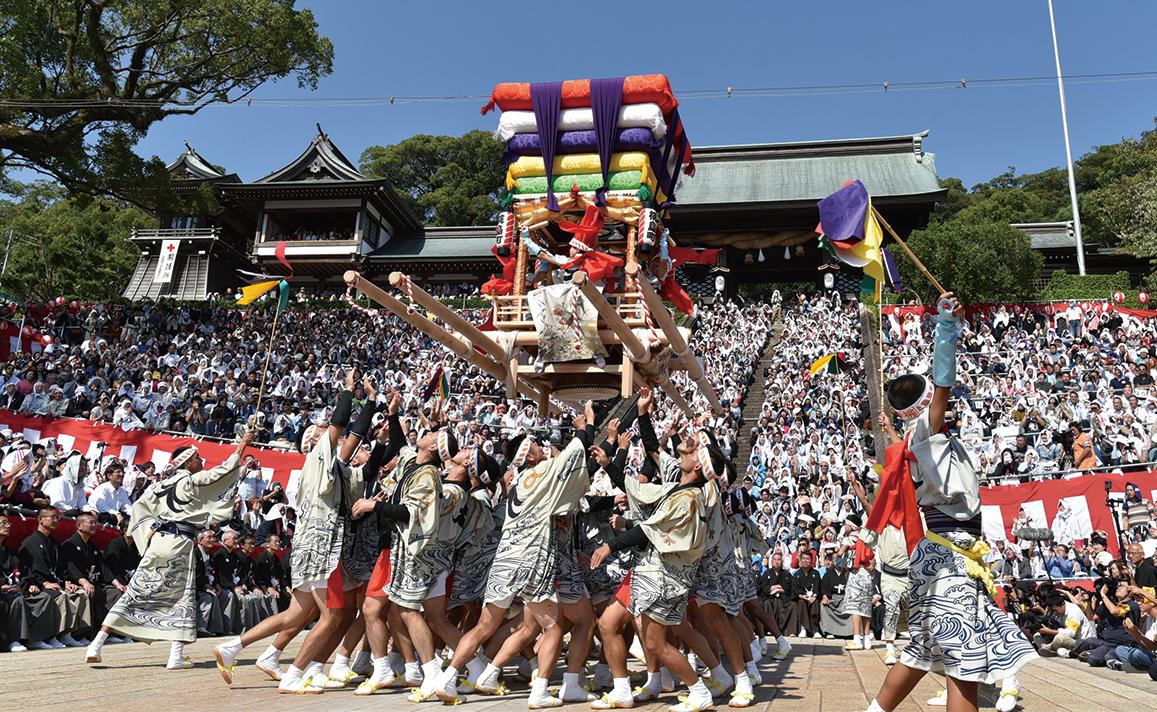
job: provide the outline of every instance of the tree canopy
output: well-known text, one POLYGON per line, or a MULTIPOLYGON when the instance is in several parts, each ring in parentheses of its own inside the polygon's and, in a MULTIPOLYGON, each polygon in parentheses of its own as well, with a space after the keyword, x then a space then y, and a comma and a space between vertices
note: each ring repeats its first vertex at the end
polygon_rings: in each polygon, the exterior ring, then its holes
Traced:
POLYGON ((315 88, 319 79, 332 71, 333 43, 319 34, 312 11, 295 9, 291 0, 9 0, 0 12, 0 174, 21 167, 49 176, 74 192, 123 196, 144 204, 168 183, 161 160, 144 161, 131 150, 152 124, 169 116, 194 114, 209 104, 241 101, 265 82, 294 76, 299 86, 315 88))
MULTIPOLYGON (((914 232, 906 242, 937 279, 966 303, 989 301, 1023 301, 1035 299, 1037 293, 1036 278, 1040 273, 1043 263, 1042 255, 1031 249, 1030 239, 1027 234, 1005 222, 985 221, 952 221, 931 225, 928 229, 914 232)), ((928 304, 938 296, 916 267, 898 250, 894 250, 905 285, 914 288, 928 304)))
POLYGON ((106 301, 119 299, 138 259, 138 250, 126 240, 133 228, 154 227, 156 219, 139 210, 109 199, 94 199, 86 195, 69 195, 62 187, 46 182, 10 186, 14 199, 0 202, 0 252, 6 248, 9 228, 13 235, 12 249, 5 273, 0 278, 0 292, 21 300, 31 299, 42 302, 60 296, 106 301))
POLYGON ((389 180, 400 196, 423 222, 430 226, 483 225, 494 222, 499 207, 505 173, 502 162, 503 144, 485 131, 475 130, 458 137, 419 134, 389 146, 371 146, 362 153, 359 166, 364 173, 389 180))

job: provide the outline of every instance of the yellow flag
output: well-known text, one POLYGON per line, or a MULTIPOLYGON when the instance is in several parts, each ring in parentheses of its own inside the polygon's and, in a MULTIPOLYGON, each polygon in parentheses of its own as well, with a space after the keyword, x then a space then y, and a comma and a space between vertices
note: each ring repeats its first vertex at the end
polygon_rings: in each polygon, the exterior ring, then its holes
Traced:
POLYGON ((865 274, 872 277, 878 282, 884 282, 884 271, 882 251, 883 233, 870 201, 864 222, 864 239, 858 242, 850 248, 843 248, 832 242, 832 247, 841 261, 851 266, 862 268, 865 274))
POLYGON ((242 297, 236 302, 240 305, 247 305, 252 303, 265 294, 271 291, 277 287, 281 280, 271 280, 242 287, 242 297))

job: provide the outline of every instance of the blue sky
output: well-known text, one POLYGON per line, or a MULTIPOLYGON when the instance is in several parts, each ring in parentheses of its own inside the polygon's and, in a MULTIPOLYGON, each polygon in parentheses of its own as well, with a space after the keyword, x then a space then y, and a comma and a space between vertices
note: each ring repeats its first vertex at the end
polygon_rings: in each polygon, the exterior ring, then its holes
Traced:
MULTIPOLYGON (((1045 0, 948 2, 904 0, 881 2, 707 2, 550 4, 551 11, 485 2, 386 2, 379 0, 307 0, 335 48, 334 72, 311 94, 289 80, 261 88, 255 96, 267 98, 457 95, 485 95, 499 81, 539 81, 656 72, 669 74, 677 94, 685 90, 926 81, 965 78, 1051 76, 1055 73, 1045 0)), ((1048 82, 1036 86, 725 99, 685 99, 680 110, 694 144, 752 143, 905 134, 931 129, 925 148, 936 153, 939 175, 961 177, 967 186, 990 178, 1011 165, 1024 173, 1064 163, 1056 85, 1048 82)), ((252 181, 293 159, 311 138, 317 121, 353 161, 367 145, 393 143, 417 133, 452 134, 496 126, 496 114, 479 116, 479 101, 349 108, 323 107, 213 107, 193 117, 174 117, 157 124, 137 150, 173 159, 185 138, 209 159, 252 181)), ((1152 33, 1157 24, 1157 4, 1149 0, 1055 0, 1065 75, 1157 70, 1152 33)), ((1076 155, 1152 127, 1157 107, 1157 80, 1068 86, 1072 146, 1076 155)))

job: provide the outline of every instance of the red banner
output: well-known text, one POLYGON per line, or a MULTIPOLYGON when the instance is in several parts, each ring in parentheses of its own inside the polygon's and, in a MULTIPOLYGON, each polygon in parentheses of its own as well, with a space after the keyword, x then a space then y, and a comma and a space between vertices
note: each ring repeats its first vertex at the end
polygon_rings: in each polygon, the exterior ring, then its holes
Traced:
POLYGON ((1126 483, 1136 483, 1146 500, 1153 501, 1157 491, 1157 472, 1150 471, 1123 475, 1089 474, 1066 480, 1052 480, 982 488, 981 493, 983 528, 990 541, 1000 538, 1010 541, 1017 541, 1012 535, 1012 527, 1021 507, 1025 509, 1033 527, 1054 528, 1059 502, 1063 500, 1071 513, 1066 528, 1073 539, 1088 539, 1094 530, 1108 533, 1108 548, 1116 557, 1120 557, 1116 523, 1107 502, 1105 484, 1109 483, 1114 500, 1123 500, 1126 483))
MULTIPOLYGON (((55 438, 66 450, 78 450, 87 457, 118 457, 134 464, 154 462, 160 470, 167 465, 173 452, 181 447, 195 445, 209 468, 220 464, 235 450, 235 445, 203 441, 190 437, 179 437, 150 433, 144 430, 125 430, 111 425, 76 419, 57 419, 27 416, 0 409, 0 428, 8 428, 34 442, 47 438, 55 438), (102 454, 100 443, 105 443, 102 454)), ((257 458, 264 476, 269 477, 287 487, 293 474, 300 472, 305 457, 296 452, 251 448, 248 452, 257 458)))

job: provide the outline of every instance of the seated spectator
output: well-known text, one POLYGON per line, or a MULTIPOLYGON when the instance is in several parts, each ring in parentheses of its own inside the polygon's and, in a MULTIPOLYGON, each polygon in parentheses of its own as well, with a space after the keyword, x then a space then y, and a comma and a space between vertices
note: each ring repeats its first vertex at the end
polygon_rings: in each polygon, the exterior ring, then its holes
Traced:
MULTIPOLYGON (((80 512, 75 519, 75 533, 60 545, 60 574, 67 591, 81 593, 85 598, 90 620, 97 622, 97 629, 107 613, 106 602, 106 585, 102 577, 102 555, 92 538, 96 525, 96 515, 90 512, 80 512)), ((86 636, 95 634, 95 629, 84 631, 86 636)))
POLYGON ((23 540, 19 549, 18 557, 22 586, 25 597, 33 597, 40 605, 53 608, 53 628, 61 634, 43 641, 47 647, 84 647, 89 643, 76 635, 91 628, 92 622, 87 596, 74 585, 66 582, 61 575, 60 546, 51 536, 59 521, 59 513, 50 507, 39 510, 37 517, 37 529, 23 540), (35 598, 42 593, 46 594, 46 598, 35 598))
POLYGON ((118 461, 112 461, 103 474, 104 482, 93 489, 88 499, 87 510, 103 516, 99 516, 100 521, 116 526, 131 510, 132 502, 127 491, 123 486, 125 475, 125 466, 118 461))
POLYGON ((222 611, 222 605, 219 596, 222 589, 217 583, 214 572, 211 549, 217 544, 214 530, 206 529, 198 533, 195 560, 195 584, 197 592, 198 611, 197 622, 198 635, 206 637, 225 634, 231 631, 226 627, 222 611))
POLYGON ((25 587, 22 583, 20 562, 17 552, 7 547, 6 541, 11 531, 11 520, 6 516, 0 516, 0 620, 5 623, 0 632, 0 641, 9 652, 22 652, 29 649, 43 649, 64 648, 64 644, 56 640, 62 625, 61 612, 51 594, 37 585, 25 587))
POLYGON ((84 488, 84 483, 87 477, 88 462, 79 451, 73 450, 65 460, 59 474, 45 482, 42 489, 51 506, 60 511, 66 516, 74 517, 87 506, 87 498, 84 488))

